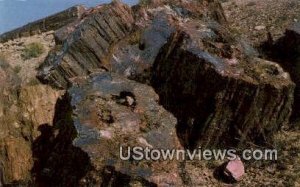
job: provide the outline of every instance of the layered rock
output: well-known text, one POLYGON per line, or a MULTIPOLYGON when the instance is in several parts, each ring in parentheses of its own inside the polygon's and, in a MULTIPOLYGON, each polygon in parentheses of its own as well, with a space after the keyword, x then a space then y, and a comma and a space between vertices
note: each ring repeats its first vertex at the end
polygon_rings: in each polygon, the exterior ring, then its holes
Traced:
POLYGON ((264 145, 272 143, 272 135, 288 122, 292 109, 294 85, 289 76, 278 64, 257 58, 255 50, 245 42, 234 37, 227 26, 225 17, 218 1, 211 0, 197 1, 177 1, 159 0, 151 2, 146 6, 137 6, 131 8, 117 1, 107 5, 101 5, 84 11, 79 18, 54 32, 56 45, 38 71, 38 78, 47 84, 68 91, 63 98, 59 98, 60 92, 48 86, 38 84, 33 86, 15 83, 22 80, 13 73, 12 69, 5 70, 6 64, 0 64, 0 83, 4 85, 0 95, 0 120, 1 124, 0 171, 4 173, 0 178, 5 185, 68 186, 166 186, 200 185, 204 183, 198 177, 201 170, 196 164, 184 163, 176 160, 158 161, 144 159, 139 162, 131 157, 127 160, 121 160, 120 147, 123 147, 123 156, 127 154, 127 147, 138 147, 157 149, 179 149, 183 147, 192 150, 198 147, 242 147, 255 144, 264 145))
POLYGON ((113 4, 100 6, 87 12, 82 19, 80 24, 75 26, 75 28, 71 28, 73 31, 64 41, 61 46, 58 46, 48 57, 45 62, 40 68, 40 72, 38 76, 44 81, 49 82, 60 88, 66 88, 69 82, 69 79, 78 76, 86 75, 92 72, 96 69, 109 69, 109 65, 106 58, 110 53, 110 48, 112 44, 122 39, 132 30, 133 19, 131 10, 127 5, 117 2, 111 3, 113 4))
POLYGON ((110 73, 98 73, 90 76, 88 80, 82 78, 78 78, 73 86, 69 89, 66 97, 57 111, 56 120, 57 123, 49 140, 49 146, 43 147, 48 151, 39 150, 44 156, 40 156, 40 170, 35 171, 42 181, 48 181, 53 185, 83 185, 87 186, 94 185, 100 186, 119 185, 131 185, 135 184, 145 186, 170 186, 181 186, 181 179, 178 172, 177 163, 175 160, 162 161, 146 160, 136 161, 127 152, 128 148, 141 147, 145 148, 169 150, 181 147, 175 131, 176 119, 175 117, 158 104, 158 96, 151 87, 138 83, 110 73), (80 167, 83 173, 77 175, 67 167, 80 167), (121 160, 121 156, 125 157, 130 156, 125 160, 121 160), (75 159, 70 161, 70 157, 75 159), (61 162, 67 162, 62 165, 61 162), (55 134, 55 130, 59 131, 55 134), (70 156, 73 154, 78 156, 70 156), (119 149, 122 147, 123 151, 119 149))
POLYGON ((187 147, 192 148, 199 146, 246 146, 246 142, 252 142, 256 144, 262 144, 267 142, 271 142, 273 133, 289 122, 293 100, 293 95, 294 85, 289 76, 278 64, 256 58, 248 59, 244 57, 243 49, 234 44, 230 44, 231 37, 226 37, 226 30, 222 30, 224 34, 220 34, 217 26, 214 30, 202 29, 195 30, 200 27, 192 20, 183 25, 180 31, 174 35, 173 40, 167 44, 156 60, 153 70, 152 84, 160 96, 162 104, 177 117, 179 122, 177 130, 179 135, 187 147))
POLYGON ((60 88, 67 88, 73 77, 87 75, 97 69, 104 69, 122 74, 133 79, 138 79, 142 81, 146 79, 143 74, 147 74, 153 63, 160 48, 167 42, 171 35, 175 30, 175 26, 180 22, 189 19, 189 17, 198 18, 204 17, 209 20, 215 19, 219 22, 226 22, 221 6, 217 1, 205 1, 201 2, 195 1, 186 2, 176 1, 172 2, 161 0, 163 1, 150 1, 147 5, 148 9, 139 5, 133 8, 134 12, 127 6, 117 1, 110 4, 96 7, 89 10, 85 13, 81 20, 76 21, 56 31, 55 35, 57 47, 48 57, 44 64, 40 67, 39 78, 44 81, 60 88))

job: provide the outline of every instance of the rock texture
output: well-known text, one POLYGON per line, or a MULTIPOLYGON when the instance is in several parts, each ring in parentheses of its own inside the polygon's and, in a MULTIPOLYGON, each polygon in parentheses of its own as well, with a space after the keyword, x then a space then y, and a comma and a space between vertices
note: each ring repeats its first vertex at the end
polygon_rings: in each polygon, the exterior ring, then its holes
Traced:
POLYGON ((273 133, 283 125, 288 123, 292 107, 294 85, 285 71, 277 64, 256 58, 254 50, 242 41, 237 40, 231 33, 224 23, 222 10, 214 1, 200 3, 195 1, 183 3, 175 2, 173 7, 164 5, 164 1, 150 3, 148 10, 143 7, 137 7, 133 13, 128 7, 118 2, 98 7, 87 12, 86 17, 78 24, 72 26, 68 35, 60 38, 66 38, 55 52, 51 53, 39 70, 39 78, 59 88, 66 88, 71 83, 74 77, 87 75, 100 69, 116 73, 135 80, 153 85, 161 98, 161 103, 179 119, 178 132, 183 144, 188 147, 215 145, 222 144, 236 146, 243 144, 248 141, 260 144, 271 142, 273 133), (200 10, 208 11, 204 20, 203 15, 200 10))
MULTIPOLYGON (((132 156, 123 162, 120 157, 120 146, 125 148, 138 146, 151 149, 186 149, 193 150, 198 147, 207 148, 237 148, 272 145, 273 135, 288 123, 292 110, 295 86, 288 73, 276 63, 258 58, 257 52, 243 40, 236 37, 229 27, 220 4, 218 0, 184 1, 150 0, 147 4, 130 7, 118 1, 84 10, 79 18, 70 23, 64 23, 53 31, 54 37, 47 38, 56 44, 47 45, 51 50, 42 64, 36 58, 31 67, 40 67, 26 69, 17 74, 8 63, 0 63, 0 81, 1 85, 0 100, 0 159, 1 183, 5 185, 48 186, 191 186, 208 185, 202 177, 202 168, 197 163, 174 160, 135 160, 132 156), (32 85, 27 80, 33 78, 36 82, 32 85), (18 77, 26 73, 26 80, 18 77), (36 81, 35 76, 45 84, 36 81)), ((10 48, 6 45, 23 45, 15 42, 6 42, 0 49, 10 48)), ((14 59, 9 63, 14 65, 14 59)), ((122 154, 127 155, 125 149, 122 154)), ((23 63, 22 68, 27 64, 23 63)))
POLYGON ((48 49, 51 45, 51 41, 46 41, 49 35, 43 35, 40 37, 18 39, 13 42, 9 42, 1 44, 0 73, 0 149, 0 186, 32 186, 32 177, 31 173, 34 163, 32 148, 32 143, 40 136, 39 127, 44 124, 52 125, 54 116, 56 102, 62 93, 54 89, 47 85, 42 85, 37 81, 35 77, 37 73, 35 69, 40 62, 44 60, 48 49), (45 53, 40 57, 23 62, 21 56, 22 50, 23 44, 26 45, 31 42, 39 42, 42 40, 45 47, 45 53), (19 72, 15 70, 19 67, 19 72))
POLYGON ((122 153, 123 157, 128 155, 127 148, 139 146, 144 148, 148 147, 165 150, 170 149, 180 148, 180 144, 177 140, 175 127, 177 119, 158 104, 158 96, 151 87, 128 80, 122 77, 108 73, 98 73, 90 76, 88 80, 79 78, 76 84, 69 89, 65 99, 58 108, 56 118, 57 124, 51 132, 59 131, 49 136, 54 137, 51 143, 52 138, 47 139, 43 135, 39 138, 51 141, 47 145, 54 144, 43 148, 47 150, 40 149, 40 154, 38 158, 43 158, 40 162, 39 170, 36 171, 40 181, 48 181, 55 186, 75 185, 79 184, 91 186, 128 185, 139 184, 145 186, 163 186, 167 185, 176 186, 182 186, 181 181, 178 171, 176 161, 153 161, 151 160, 133 161, 128 157, 127 161, 120 160, 120 147, 124 147, 122 153), (83 167, 84 177, 81 178, 69 168, 63 167, 67 165, 74 167, 83 167), (70 156, 77 153, 79 157, 75 156, 74 160, 68 160, 70 156), (62 138, 69 139, 64 141, 66 144, 62 150, 62 138), (61 165, 61 162, 67 162, 68 164, 61 165))
POLYGON ((255 58, 247 60, 238 54, 242 49, 234 48, 230 47, 230 38, 222 38, 216 34, 219 30, 207 32, 199 31, 193 29, 193 22, 187 22, 186 26, 183 26, 183 30, 173 37, 173 41, 166 45, 164 49, 156 60, 153 69, 152 83, 161 97, 162 103, 167 109, 173 112, 179 121, 178 129, 186 146, 193 148, 197 146, 219 146, 222 144, 235 146, 243 144, 244 146, 247 141, 254 142, 259 144, 270 141, 271 135, 283 125, 288 123, 291 112, 291 108, 293 101, 293 95, 294 85, 289 76, 280 66, 274 63, 255 58), (221 42, 212 48, 205 43, 218 38, 221 42), (215 54, 209 53, 212 50, 215 54))
POLYGON ((96 69, 109 69, 109 67, 106 59, 110 52, 110 48, 112 44, 124 38, 132 29, 133 19, 131 9, 127 6, 118 2, 111 3, 113 4, 100 6, 87 12, 85 17, 82 19, 80 24, 75 27, 71 33, 62 44, 63 45, 57 47, 58 49, 53 51, 48 57, 45 62, 40 68, 40 73, 38 76, 43 80, 51 83, 60 88, 66 88, 69 82, 69 79, 78 76, 82 76, 94 71, 96 69))

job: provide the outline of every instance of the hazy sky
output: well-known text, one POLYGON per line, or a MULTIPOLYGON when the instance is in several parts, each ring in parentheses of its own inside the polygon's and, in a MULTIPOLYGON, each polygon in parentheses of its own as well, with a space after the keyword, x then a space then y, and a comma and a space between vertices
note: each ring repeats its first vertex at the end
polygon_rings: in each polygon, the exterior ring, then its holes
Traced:
MULTIPOLYGON (((63 10, 77 4, 83 4, 87 6, 94 6, 98 4, 110 2, 112 0, 0 0, 0 33, 8 31, 26 24, 26 23, 31 22, 49 15, 63 10)), ((139 0, 124 0, 122 1, 131 5, 137 2, 139 0)))

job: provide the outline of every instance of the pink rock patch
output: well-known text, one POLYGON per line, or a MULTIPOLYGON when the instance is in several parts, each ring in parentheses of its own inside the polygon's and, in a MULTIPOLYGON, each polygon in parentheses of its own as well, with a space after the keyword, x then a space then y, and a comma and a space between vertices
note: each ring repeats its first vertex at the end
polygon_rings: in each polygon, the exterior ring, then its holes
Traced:
POLYGON ((239 159, 235 159, 237 160, 230 161, 227 163, 224 173, 225 175, 231 177, 237 181, 240 181, 245 173, 245 168, 243 162, 239 159))

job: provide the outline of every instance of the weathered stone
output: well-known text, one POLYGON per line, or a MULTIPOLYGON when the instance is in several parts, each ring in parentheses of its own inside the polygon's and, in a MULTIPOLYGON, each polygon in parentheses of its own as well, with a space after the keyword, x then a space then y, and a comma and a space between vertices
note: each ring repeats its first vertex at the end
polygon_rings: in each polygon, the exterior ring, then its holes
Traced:
POLYGON ((175 115, 179 122, 178 129, 179 135, 187 147, 192 148, 199 146, 203 147, 210 146, 246 146, 246 142, 253 142, 259 144, 271 142, 273 133, 277 131, 281 126, 288 123, 293 102, 293 97, 294 85, 287 73, 277 64, 259 59, 248 59, 248 62, 243 55, 242 50, 238 50, 234 47, 229 47, 231 42, 231 37, 226 37, 226 29, 222 35, 218 30, 199 29, 195 30, 198 26, 192 20, 181 27, 181 31, 174 35, 173 40, 166 45, 164 49, 156 60, 153 70, 152 84, 156 89, 159 94, 164 107, 175 115), (209 41, 217 41, 221 41, 213 44, 209 41))
POLYGON ((67 88, 73 77, 87 75, 97 69, 104 69, 124 75, 129 78, 145 82, 148 74, 155 58, 163 44, 167 42, 170 36, 175 30, 177 24, 179 24, 189 17, 204 17, 209 20, 213 20, 217 17, 219 22, 225 22, 225 17, 223 14, 222 9, 217 1, 206 1, 200 2, 196 1, 184 2, 175 1, 171 3, 169 1, 149 2, 147 11, 144 7, 136 6, 133 13, 129 7, 117 1, 109 5, 99 6, 89 10, 82 16, 82 20, 76 21, 56 31, 55 38, 58 45, 56 49, 50 54, 44 64, 40 67, 39 78, 44 81, 60 88, 67 88))
POLYGON ((55 90, 49 86, 37 84, 33 86, 23 85, 21 80, 18 76, 6 62, 0 62, 0 112, 0 183, 4 186, 30 186, 32 180, 31 176, 31 172, 34 162, 31 148, 32 146, 32 142, 40 135, 38 131, 39 125, 46 124, 52 125, 57 97, 58 98, 61 94, 59 91, 55 90))
POLYGON ((240 158, 236 158, 238 159, 230 161, 225 165, 224 175, 230 178, 235 181, 240 181, 244 175, 245 173, 245 168, 243 163, 240 158))
MULTIPOLYGON (((0 165, 0 182, 4 185, 49 186, 200 186, 207 183, 199 178, 203 168, 195 162, 183 162, 175 160, 162 161, 129 159, 124 161, 120 159, 120 146, 123 146, 123 156, 127 155, 127 148, 136 146, 161 149, 187 148, 191 150, 199 146, 206 147, 235 147, 271 143, 273 134, 288 122, 292 107, 294 85, 285 71, 278 64, 257 58, 256 51, 244 41, 235 38, 226 24, 226 19, 219 2, 214 0, 193 1, 165 0, 155 0, 146 5, 131 8, 117 1, 107 5, 102 5, 83 11, 79 18, 55 31, 56 46, 39 69, 38 77, 46 83, 68 91, 62 99, 58 99, 60 92, 49 87, 40 85, 30 86, 18 82, 25 82, 5 64, 0 62, 0 162, 4 164, 0 165)), ((38 27, 32 26, 23 30, 21 35, 30 35, 40 32, 38 27)), ((0 45, 1 49, 8 48, 12 45, 18 45, 16 41, 0 45)), ((227 171, 234 172, 230 166, 227 171)))
POLYGON ((40 68, 39 77, 43 80, 51 83, 60 88, 67 87, 70 78, 73 78, 77 76, 87 75, 97 69, 109 69, 109 65, 107 61, 107 57, 110 52, 110 48, 112 44, 124 38, 132 30, 133 19, 131 9, 126 5, 119 2, 114 2, 108 5, 104 5, 92 10, 91 12, 86 14, 81 22, 71 33, 63 43, 63 44, 50 54, 43 65, 40 68))
POLYGON ((140 82, 149 82, 150 71, 153 64, 161 48, 168 42, 172 35, 176 30, 176 25, 173 20, 176 14, 169 6, 165 8, 144 13, 153 18, 150 20, 145 20, 140 18, 137 22, 141 21, 143 23, 140 24, 141 28, 135 32, 128 36, 128 38, 120 42, 114 46, 112 50, 112 54, 110 62, 111 66, 111 71, 140 82))
MULTIPOLYGON (((76 178, 73 173, 67 174, 64 167, 59 164, 61 159, 68 159, 71 154, 68 149, 56 149, 62 145, 61 140, 56 142, 53 150, 49 150, 49 160, 47 156, 46 164, 40 167, 42 171, 47 168, 50 174, 46 176, 44 175, 43 181, 50 181, 59 183, 50 183, 54 185, 78 184, 104 186, 114 183, 122 185, 128 185, 133 182, 139 182, 146 186, 182 186, 177 167, 177 161, 173 160, 164 161, 144 160, 139 161, 130 159, 128 160, 121 160, 120 146, 124 147, 122 153, 123 157, 128 155, 127 148, 139 147, 159 149, 165 150, 170 149, 180 148, 175 129, 176 119, 168 112, 164 108, 158 104, 158 97, 151 87, 108 73, 92 74, 89 80, 78 78, 73 86, 68 90, 69 100, 60 107, 66 108, 70 104, 69 111, 62 110, 57 112, 65 111, 61 115, 62 119, 57 118, 57 127, 60 131, 56 138, 63 136, 77 149, 87 156, 87 160, 90 165, 83 178, 75 180, 76 178), (135 101, 131 105, 125 101, 129 97, 135 101), (62 128, 60 120, 70 119, 65 123, 62 128), (67 155, 64 157, 58 157, 54 155, 67 155), (75 177, 73 181, 69 179, 75 177)), ((74 160, 73 167, 77 166, 74 160)))

